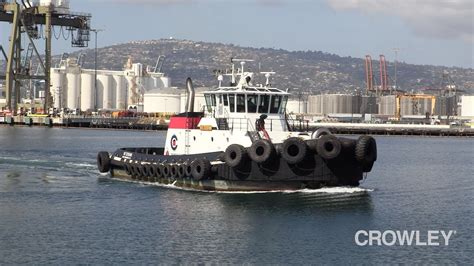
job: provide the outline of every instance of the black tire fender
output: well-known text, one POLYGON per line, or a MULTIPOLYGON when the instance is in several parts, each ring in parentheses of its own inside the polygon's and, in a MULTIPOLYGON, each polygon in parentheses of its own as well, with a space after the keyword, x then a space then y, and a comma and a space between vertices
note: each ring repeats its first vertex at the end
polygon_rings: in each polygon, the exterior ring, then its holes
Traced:
POLYGON ((131 176, 132 175, 132 171, 131 166, 128 162, 127 165, 126 163, 124 167, 125 169, 125 173, 126 171, 127 175, 131 176))
POLYGON ((148 171, 149 175, 149 177, 156 177, 156 165, 149 165, 148 171))
POLYGON ((186 164, 184 163, 182 163, 178 165, 177 177, 178 176, 180 178, 184 178, 186 175, 186 164))
POLYGON ((192 166, 191 162, 187 162, 183 165, 185 165, 185 176, 189 178, 193 177, 192 176, 192 166))
POLYGON ((333 135, 322 135, 318 140, 316 146, 317 153, 324 159, 329 160, 338 157, 341 152, 341 144, 338 138, 333 135))
POLYGON ((233 168, 238 168, 245 164, 248 160, 248 154, 246 150, 242 145, 236 144, 230 144, 226 149, 224 155, 224 160, 228 166, 232 167, 233 168))
POLYGON ((178 175, 178 166, 177 164, 174 164, 170 165, 170 174, 171 178, 175 179, 178 175))
POLYGON ((317 139, 325 135, 330 135, 332 134, 329 129, 322 127, 323 128, 319 128, 311 134, 311 138, 313 139, 317 139))
POLYGON ((202 180, 209 177, 211 173, 211 165, 208 159, 196 159, 196 160, 192 162, 192 175, 195 180, 202 180))
POLYGON ((158 164, 156 170, 156 176, 157 178, 161 178, 165 177, 164 172, 164 165, 162 164, 158 164))
POLYGON ((304 160, 306 156, 308 151, 308 147, 305 141, 300 138, 296 137, 292 137, 285 140, 282 145, 281 153, 281 157, 286 161, 291 164, 295 164, 299 163, 304 160))
POLYGON ((138 178, 140 174, 139 165, 137 164, 133 164, 131 165, 132 179, 138 179, 138 178))
POLYGON ((101 173, 105 173, 109 171, 110 169, 110 158, 109 153, 105 151, 102 151, 98 153, 97 158, 97 164, 98 168, 101 173))
POLYGON ((252 144, 252 145, 248 151, 249 156, 254 162, 263 164, 267 163, 273 159, 276 154, 276 150, 274 146, 269 140, 264 139, 260 139, 256 141, 252 144))
POLYGON ((360 162, 362 164, 364 172, 370 172, 374 163, 377 159, 377 148, 375 139, 373 137, 364 135, 365 136, 360 136, 357 141, 355 149, 355 156, 356 160, 360 162))
POLYGON ((170 164, 164 164, 163 169, 163 176, 166 177, 170 177, 171 175, 171 168, 170 164))

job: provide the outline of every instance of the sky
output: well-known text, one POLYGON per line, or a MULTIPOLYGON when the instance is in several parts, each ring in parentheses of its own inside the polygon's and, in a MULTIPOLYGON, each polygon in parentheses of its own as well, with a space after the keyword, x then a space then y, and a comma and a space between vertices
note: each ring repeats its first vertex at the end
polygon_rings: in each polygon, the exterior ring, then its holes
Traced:
MULTIPOLYGON (((75 12, 86 12, 92 14, 92 27, 103 31, 98 33, 98 47, 138 40, 146 40, 166 38, 186 39, 195 41, 216 42, 245 46, 274 48, 294 51, 299 50, 313 50, 361 58, 368 54, 377 59, 380 54, 385 54, 388 61, 394 61, 397 53, 398 60, 407 63, 465 67, 474 68, 474 0, 236 0, 232 1, 224 0, 70 0, 71 10, 75 12)), ((73 51, 69 41, 55 41, 53 44, 54 54, 73 51)), ((0 27, 0 41, 3 46, 7 45, 9 28, 3 23, 0 27)), ((95 45, 91 42, 90 49, 95 45)))

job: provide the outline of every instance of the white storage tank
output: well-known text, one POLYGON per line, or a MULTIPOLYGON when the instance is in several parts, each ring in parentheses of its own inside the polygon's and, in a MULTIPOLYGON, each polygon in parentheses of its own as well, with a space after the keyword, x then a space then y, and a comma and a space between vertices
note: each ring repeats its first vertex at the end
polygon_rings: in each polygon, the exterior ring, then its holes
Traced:
POLYGON ((312 95, 308 97, 308 102, 307 106, 308 110, 307 109, 308 113, 313 114, 323 114, 322 107, 322 95, 312 95))
POLYGON ((286 111, 287 113, 302 114, 306 114, 307 112, 307 101, 303 100, 295 99, 291 100, 289 100, 286 107, 286 111))
POLYGON ((127 102, 126 104, 127 96, 127 90, 126 81, 124 77, 120 75, 114 75, 113 77, 115 92, 115 108, 123 110, 127 108, 127 102))
POLYGON ((166 113, 179 113, 180 109, 181 95, 177 93, 168 93, 160 92, 157 90, 152 91, 154 92, 145 93, 144 98, 144 112, 148 112, 151 113, 155 112, 166 113))
MULTIPOLYGON (((205 109, 203 109, 206 104, 205 101, 204 94, 199 92, 196 92, 195 96, 194 105, 194 112, 200 112, 204 110, 205 109)), ((181 93, 180 110, 181 113, 186 111, 187 93, 181 93)))
POLYGON ((98 100, 97 98, 98 109, 113 109, 113 95, 112 84, 111 79, 112 79, 110 75, 98 75, 98 81, 97 90, 98 100))
POLYGON ((469 96, 465 95, 467 96, 461 96, 461 116, 466 117, 474 117, 474 96, 469 96))
POLYGON ((95 97, 93 92, 95 91, 94 89, 95 85, 94 78, 94 74, 85 73, 81 73, 81 110, 84 111, 90 110, 94 109, 94 101, 95 97))
POLYGON ((79 71, 73 71, 72 73, 68 73, 66 74, 67 84, 67 108, 75 110, 75 109, 79 108, 80 104, 80 91, 81 77, 79 73, 79 71))
POLYGON ((380 99, 379 114, 382 115, 395 115, 396 111, 396 96, 394 95, 389 95, 387 96, 381 96, 380 99))
POLYGON ((51 74, 51 87, 50 92, 53 99, 53 107, 59 109, 63 107, 63 106, 62 102, 65 100, 62 99, 63 93, 64 88, 65 74, 63 73, 58 69, 52 69, 51 74))

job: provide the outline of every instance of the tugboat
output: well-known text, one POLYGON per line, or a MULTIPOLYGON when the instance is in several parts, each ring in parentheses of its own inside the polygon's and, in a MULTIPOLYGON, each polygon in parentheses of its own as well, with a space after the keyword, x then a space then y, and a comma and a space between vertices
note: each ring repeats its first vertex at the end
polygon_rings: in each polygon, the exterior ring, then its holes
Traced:
POLYGON ((261 191, 315 189, 334 186, 358 186, 365 173, 370 172, 377 157, 376 140, 370 136, 363 135, 356 139, 337 137, 324 127, 309 133, 307 124, 292 119, 285 112, 289 92, 271 86, 270 79, 274 72, 260 72, 266 79, 265 84, 254 84, 253 80, 257 73, 245 71, 245 63, 252 60, 232 59, 232 71, 223 72, 218 75, 219 86, 215 89, 204 92, 206 104, 202 112, 194 112, 194 104, 195 92, 190 78, 187 79, 187 95, 186 112, 171 117, 164 147, 131 147, 121 148, 110 154, 104 151, 98 153, 97 162, 99 171, 103 173, 109 172, 112 178, 154 183, 169 184, 183 188, 210 191, 261 191), (223 82, 230 77, 230 85, 223 87, 223 82), (240 62, 240 68, 235 67, 236 62, 240 62))

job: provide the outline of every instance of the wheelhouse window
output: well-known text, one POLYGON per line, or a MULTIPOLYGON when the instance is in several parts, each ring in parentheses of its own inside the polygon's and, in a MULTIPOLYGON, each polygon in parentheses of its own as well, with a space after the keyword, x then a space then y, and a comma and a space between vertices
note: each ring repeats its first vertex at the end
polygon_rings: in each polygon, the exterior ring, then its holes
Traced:
POLYGON ((211 97, 211 95, 207 94, 204 95, 205 97, 206 106, 212 106, 211 97))
POLYGON ((210 107, 212 106, 216 106, 216 95, 214 94, 206 94, 205 96, 206 106, 210 107))
POLYGON ((223 96, 223 102, 224 106, 228 106, 229 102, 228 100, 228 96, 229 95, 225 94, 223 96))
POLYGON ((216 106, 216 95, 215 94, 211 94, 211 100, 212 106, 216 106))
POLYGON ((237 99, 236 107, 236 111, 239 112, 244 113, 245 111, 245 95, 243 94, 237 94, 237 96, 236 101, 237 99))
POLYGON ((235 112, 235 95, 233 94, 229 94, 229 106, 230 112, 235 112))
POLYGON ((288 100, 288 96, 283 96, 282 104, 281 105, 280 110, 280 114, 284 114, 286 111, 286 107, 288 100))
POLYGON ((258 113, 268 113, 269 109, 270 96, 268 95, 260 95, 259 99, 258 108, 258 113))
POLYGON ((257 111, 257 104, 258 96, 255 94, 251 94, 253 95, 247 95, 247 105, 248 113, 256 113, 257 111))
POLYGON ((279 113, 280 109, 280 107, 282 100, 282 96, 274 95, 273 94, 271 98, 270 113, 279 113))

